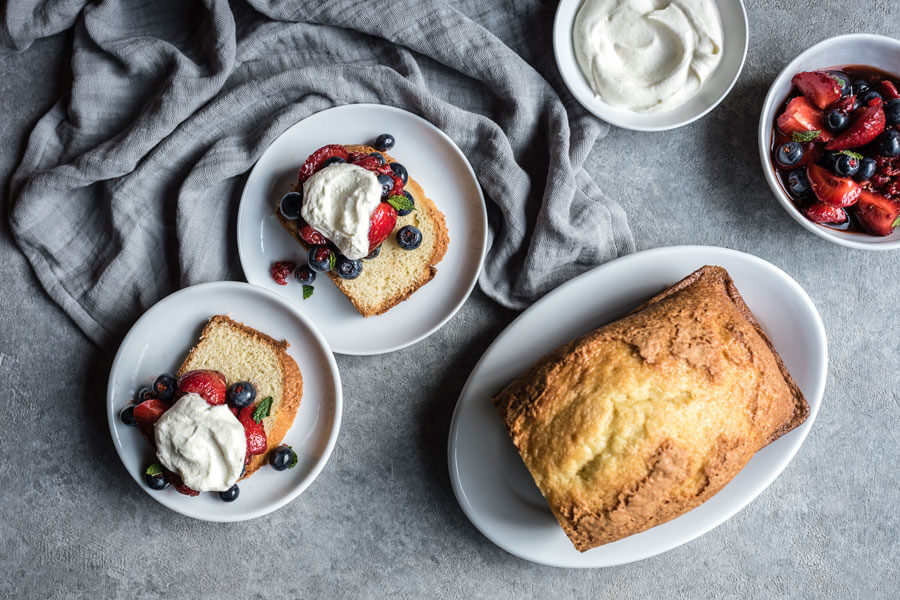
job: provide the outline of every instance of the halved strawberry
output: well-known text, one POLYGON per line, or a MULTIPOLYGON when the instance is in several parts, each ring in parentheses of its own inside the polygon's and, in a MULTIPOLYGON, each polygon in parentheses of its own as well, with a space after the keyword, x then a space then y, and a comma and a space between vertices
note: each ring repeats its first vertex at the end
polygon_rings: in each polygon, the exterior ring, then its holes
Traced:
POLYGON ((824 72, 820 71, 799 72, 792 78, 792 82, 801 92, 807 98, 820 109, 824 109, 841 97, 841 88, 840 84, 836 79, 824 72))
POLYGON ((369 230, 370 252, 380 245, 389 236, 393 230, 397 220, 397 211, 391 205, 386 202, 381 202, 371 216, 369 230))
POLYGON ((328 243, 328 241, 322 233, 315 229, 307 223, 302 221, 299 228, 298 233, 302 240, 306 243, 311 246, 324 245, 328 243))
POLYGON ((299 180, 301 183, 306 181, 310 176, 316 172, 324 161, 330 158, 338 157, 348 161, 350 154, 343 145, 332 144, 321 147, 314 152, 306 159, 299 172, 299 180))
POLYGON ((844 207, 850 206, 856 202, 861 192, 860 186, 850 178, 840 177, 825 168, 815 164, 809 164, 807 168, 807 176, 813 192, 820 202, 833 206, 844 207))
POLYGON ((892 200, 874 192, 862 191, 857 204, 853 209, 856 216, 863 228, 873 235, 884 236, 889 235, 900 223, 900 201, 892 200))
POLYGON ((207 369, 208 370, 196 370, 187 372, 178 379, 176 395, 177 398, 189 393, 197 393, 202 397, 211 405, 225 404, 227 387, 225 377, 221 372, 207 369))
POLYGON ((789 101, 784 112, 778 117, 776 123, 779 130, 787 134, 791 134, 797 132, 816 131, 820 132, 815 140, 825 142, 832 140, 833 136, 824 126, 823 112, 814 106, 809 100, 802 96, 797 96, 789 101))
POLYGON ((135 406, 133 414, 136 426, 143 437, 155 448, 155 423, 170 406, 161 400, 155 398, 147 400, 135 406))
POLYGON ((810 205, 803 210, 803 213, 811 220, 817 223, 828 224, 840 224, 845 222, 848 218, 844 208, 818 202, 810 205))
POLYGON ((897 89, 893 82, 889 80, 884 80, 879 83, 878 87, 878 91, 882 94, 882 96, 885 101, 900 98, 900 93, 897 89))
POLYGON ((256 408, 254 404, 241 409, 238 415, 238 420, 243 426, 245 430, 248 454, 255 455, 266 453, 267 445, 267 439, 265 429, 261 421, 257 423, 253 418, 253 414, 256 408))
POLYGON ((166 480, 180 493, 189 496, 198 496, 199 492, 190 488, 184 484, 183 480, 178 474, 166 469, 165 474, 166 480))
POLYGON ((847 129, 826 145, 828 150, 839 150, 855 148, 869 143, 885 130, 886 121, 881 99, 877 97, 869 101, 868 106, 858 108, 854 113, 854 119, 847 129))

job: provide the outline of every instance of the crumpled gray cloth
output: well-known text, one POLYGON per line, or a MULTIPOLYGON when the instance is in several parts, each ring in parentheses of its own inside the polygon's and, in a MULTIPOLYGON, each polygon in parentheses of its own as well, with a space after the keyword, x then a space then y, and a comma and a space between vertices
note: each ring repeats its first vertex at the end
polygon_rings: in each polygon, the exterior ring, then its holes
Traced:
POLYGON ((203 281, 242 278, 235 243, 236 209, 246 174, 267 146, 292 123, 332 105, 369 102, 398 106, 423 116, 447 133, 470 159, 488 199, 492 243, 479 285, 494 301, 521 309, 558 284, 591 267, 634 249, 625 214, 582 168, 587 155, 607 128, 567 98, 553 61, 551 35, 554 6, 536 2, 397 0, 292 2, 196 0, 45 1, 17 0, 5 4, 0 42, 4 52, 24 50, 36 38, 72 28, 72 89, 35 125, 21 163, 11 180, 10 228, 45 288, 91 339, 110 350, 134 319, 157 300, 178 288, 203 281))

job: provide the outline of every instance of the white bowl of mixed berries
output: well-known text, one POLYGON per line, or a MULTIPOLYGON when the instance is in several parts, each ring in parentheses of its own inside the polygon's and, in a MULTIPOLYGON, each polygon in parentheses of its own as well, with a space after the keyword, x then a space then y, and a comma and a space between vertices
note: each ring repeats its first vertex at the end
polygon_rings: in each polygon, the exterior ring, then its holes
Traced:
POLYGON ((853 34, 830 38, 808 49, 787 65, 774 81, 764 102, 759 125, 758 142, 764 175, 776 198, 798 223, 816 235, 845 246, 873 250, 900 249, 900 71, 900 41, 888 37, 866 34, 853 34))

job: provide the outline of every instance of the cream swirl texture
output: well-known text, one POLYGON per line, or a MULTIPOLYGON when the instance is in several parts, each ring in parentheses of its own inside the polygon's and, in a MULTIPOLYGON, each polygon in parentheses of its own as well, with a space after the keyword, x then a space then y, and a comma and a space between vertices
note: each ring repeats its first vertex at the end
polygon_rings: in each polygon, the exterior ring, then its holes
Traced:
POLYGON ((713 0, 584 0, 576 16, 573 27, 573 44, 578 65, 596 96, 608 104, 637 112, 659 112, 671 110, 683 104, 698 91, 709 78, 721 60, 723 40, 721 18, 713 0))

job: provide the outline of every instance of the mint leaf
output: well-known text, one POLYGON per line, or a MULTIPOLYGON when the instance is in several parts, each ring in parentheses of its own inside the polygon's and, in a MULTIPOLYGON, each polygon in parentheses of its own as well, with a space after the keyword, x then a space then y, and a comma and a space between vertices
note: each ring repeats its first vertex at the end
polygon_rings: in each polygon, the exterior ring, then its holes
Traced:
POLYGON ((269 416, 273 400, 272 396, 268 396, 261 400, 254 410, 252 416, 253 421, 260 423, 262 419, 269 416))
POLYGON ((792 133, 792 140, 796 142, 809 142, 815 140, 821 134, 821 130, 810 130, 812 131, 796 132, 792 133))
POLYGON ((302 298, 305 300, 309 298, 313 295, 314 290, 314 286, 310 285, 302 285, 302 298))
POLYGON ((411 211, 415 209, 415 204, 408 198, 404 195, 392 195, 385 200, 394 208, 398 211, 411 211))
POLYGON ((298 457, 297 453, 293 450, 292 446, 288 445, 287 446, 291 451, 291 461, 288 466, 287 468, 290 469, 294 468, 298 463, 298 457))
POLYGON ((891 227, 894 228, 900 226, 900 216, 898 216, 893 222, 891 227))
POLYGON ((153 463, 146 469, 145 474, 153 477, 163 475, 164 473, 162 466, 158 463, 153 463))
POLYGON ((831 74, 827 75, 840 85, 840 87, 844 88, 843 87, 844 82, 843 79, 835 75, 831 74))
POLYGON ((839 152, 839 153, 855 159, 857 160, 861 160, 863 159, 863 155, 859 153, 851 151, 852 150, 843 150, 839 152))
POLYGON ((336 264, 336 256, 334 252, 331 252, 329 256, 329 270, 333 270, 335 268, 336 264))

